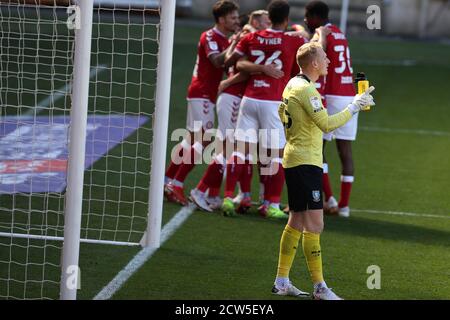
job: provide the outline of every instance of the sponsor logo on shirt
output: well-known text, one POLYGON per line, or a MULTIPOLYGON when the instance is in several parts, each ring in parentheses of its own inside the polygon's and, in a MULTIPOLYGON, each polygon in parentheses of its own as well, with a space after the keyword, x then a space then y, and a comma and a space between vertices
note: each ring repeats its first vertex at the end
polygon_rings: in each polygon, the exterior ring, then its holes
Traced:
POLYGON ((341 84, 351 84, 353 83, 353 79, 352 76, 342 76, 341 79, 341 84))
POLYGON ((213 41, 210 41, 209 44, 210 49, 214 51, 218 50, 218 46, 217 42, 213 41))
POLYGON ((315 96, 311 97, 310 98, 310 102, 314 112, 318 112, 322 110, 322 105, 319 97, 315 96))
POLYGON ((332 36, 337 40, 341 40, 346 39, 345 35, 341 33, 332 33, 332 36))
POLYGON ((269 88, 270 86, 271 85, 267 83, 263 80, 254 80, 254 87, 258 88, 259 87, 264 87, 269 88))

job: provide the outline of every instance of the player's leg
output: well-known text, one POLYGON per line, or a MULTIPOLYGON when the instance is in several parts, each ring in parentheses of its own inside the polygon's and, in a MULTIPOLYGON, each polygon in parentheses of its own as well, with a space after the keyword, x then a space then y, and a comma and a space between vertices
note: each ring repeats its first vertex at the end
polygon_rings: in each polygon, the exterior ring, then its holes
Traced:
MULTIPOLYGON (((232 216, 236 213, 245 213, 251 207, 251 184, 252 164, 253 160, 249 150, 252 150, 256 144, 240 140, 237 140, 235 144, 235 150, 227 161, 225 185, 224 195, 224 199, 222 207, 222 211, 225 216, 232 216), (233 198, 238 181, 240 184, 241 190, 243 194, 242 200, 238 203, 236 208, 233 198), (244 180, 242 176, 250 176, 244 180)), ((238 139, 245 139, 245 137, 241 135, 238 139)))
MULTIPOLYGON (((343 126, 338 128, 333 132, 336 139, 336 144, 342 167, 341 176, 341 191, 338 205, 339 216, 348 217, 350 213, 349 202, 351 192, 352 184, 354 180, 354 169, 351 145, 351 142, 356 139, 358 118, 358 114, 356 114, 343 126)), ((330 115, 341 111, 349 104, 353 101, 353 97, 339 96, 327 96, 327 104, 330 115)))
POLYGON ((172 182, 176 175, 180 166, 182 165, 183 155, 187 154, 192 146, 190 134, 188 134, 183 140, 172 149, 171 156, 171 160, 169 163, 167 170, 165 174, 165 180, 164 182, 165 186, 172 182))
MULTIPOLYGON (((222 152, 217 152, 213 157, 204 174, 195 188, 190 191, 190 197, 194 204, 201 209, 210 212, 221 207, 222 203, 222 200, 220 196, 220 190, 226 163, 225 158, 222 152)), ((222 145, 224 142, 217 138, 214 143, 222 145)), ((215 150, 219 150, 223 148, 221 146, 215 150)))
MULTIPOLYGON (((240 180, 242 174, 250 162, 251 162, 249 158, 251 154, 250 150, 254 148, 258 140, 257 134, 256 134, 258 126, 256 113, 257 107, 253 100, 244 97, 242 100, 234 136, 235 142, 235 147, 233 152, 227 161, 227 168, 225 189, 224 196, 224 201, 222 207, 223 214, 228 216, 235 214, 233 198, 237 182, 240 180)), ((250 190, 243 190, 241 191, 250 193, 250 190)))
POLYGON ((170 185, 168 186, 172 194, 168 198, 183 205, 187 205, 187 200, 184 194, 184 182, 187 176, 195 166, 195 164, 201 162, 204 148, 211 141, 204 141, 200 138, 203 137, 202 132, 212 128, 214 125, 214 105, 209 100, 203 99, 193 99, 188 101, 188 105, 187 128, 191 137, 192 145, 188 152, 183 152, 183 161, 170 185))
MULTIPOLYGON (((239 176, 234 174, 233 179, 238 178, 237 182, 239 193, 233 200, 234 205, 237 206, 236 212, 241 213, 246 213, 251 206, 251 192, 250 194, 253 165, 252 167, 253 157, 248 150, 251 146, 247 144, 243 147, 247 150, 244 151, 245 157, 245 164, 239 176)), ((228 129, 226 136, 228 146, 232 145, 235 141, 234 136, 238 118, 241 103, 242 99, 234 96, 233 100, 228 105, 228 113, 224 115, 227 120, 227 128, 231 128, 232 130, 228 129)), ((228 186, 231 188, 232 183, 228 186)))
POLYGON ((314 287, 314 299, 335 300, 340 299, 328 288, 324 280, 322 264, 322 257, 320 241, 320 236, 324 228, 323 215, 322 182, 322 177, 323 173, 322 169, 316 166, 302 165, 299 170, 299 177, 298 181, 302 183, 307 210, 303 211, 303 232, 302 245, 303 251, 314 287))
POLYGON ((279 295, 299 296, 298 297, 310 295, 308 293, 300 290, 293 285, 290 280, 289 275, 297 250, 302 235, 303 225, 303 214, 298 212, 291 212, 289 215, 289 219, 284 229, 280 240, 279 255, 276 278, 272 289, 272 293, 279 295))
POLYGON ((193 143, 189 153, 184 159, 185 160, 179 169, 174 179, 179 182, 184 183, 187 176, 195 166, 196 162, 201 162, 204 148, 212 142, 201 138, 204 136, 202 133, 209 129, 213 129, 215 118, 214 111, 215 105, 208 100, 204 99, 194 99, 189 101, 188 106, 188 111, 187 128, 191 135, 193 143))
POLYGON ((331 184, 329 177, 329 166, 325 154, 325 150, 327 142, 332 140, 332 133, 327 133, 329 134, 324 134, 323 143, 323 180, 324 202, 324 213, 333 215, 338 213, 338 203, 333 195, 331 184))
POLYGON ((235 108, 240 104, 241 98, 224 93, 217 98, 217 108, 218 124, 217 133, 215 139, 216 149, 216 153, 203 176, 195 189, 191 190, 191 197, 196 204, 202 209, 209 211, 220 208, 222 204, 222 200, 220 197, 220 189, 226 164, 226 153, 227 147, 233 143, 233 135, 237 120, 237 113, 239 109, 235 108))
POLYGON ((189 132, 183 140, 173 148, 171 155, 171 160, 169 163, 167 170, 165 174, 165 196, 168 191, 167 186, 170 183, 174 180, 177 173, 183 162, 184 157, 189 153, 191 148, 194 143, 194 137, 193 133, 194 121, 195 116, 192 113, 192 105, 197 103, 187 99, 187 123, 186 127, 189 132))
POLYGON ((298 171, 299 167, 285 169, 285 171, 289 206, 293 211, 290 212, 288 222, 284 229, 280 240, 279 255, 276 279, 271 292, 278 295, 304 296, 308 294, 296 288, 292 284, 289 278, 289 274, 293 263, 302 234, 304 228, 303 215, 302 211, 306 211, 306 205, 304 192, 298 171))
POLYGON ((284 170, 282 166, 282 159, 283 149, 286 141, 283 127, 278 115, 278 102, 263 102, 259 109, 259 117, 262 130, 260 130, 261 144, 260 148, 263 151, 260 155, 260 159, 263 164, 267 163, 266 167, 262 169, 262 174, 266 174, 265 195, 265 199, 268 203, 267 210, 264 214, 262 210, 259 212, 268 217, 285 219, 288 217, 280 208, 281 196, 285 180, 284 170))
MULTIPOLYGON (((257 161, 258 174, 259 178, 259 194, 258 201, 259 199, 259 204, 264 204, 265 185, 266 181, 266 176, 261 173, 262 168, 262 164, 259 158, 257 161)), ((257 154, 259 154, 260 144, 258 144, 257 149, 257 154)))
POLYGON ((319 300, 341 300, 326 284, 323 275, 322 254, 320 240, 320 236, 323 230, 324 225, 323 222, 323 209, 316 209, 304 212, 304 227, 302 243, 303 251, 314 287, 313 298, 319 300))
POLYGON ((239 176, 238 181, 242 197, 238 204, 237 202, 236 212, 242 214, 247 213, 250 208, 252 204, 251 197, 251 186, 253 170, 253 163, 254 163, 252 150, 255 148, 255 144, 249 143, 245 145, 245 163, 239 176))
POLYGON ((342 166, 341 185, 341 192, 339 202, 338 204, 339 208, 339 215, 344 217, 348 217, 350 213, 349 204, 350 197, 352 186, 354 179, 354 166, 352 152, 352 142, 349 140, 336 139, 336 143, 338 152, 342 166))
MULTIPOLYGON (((256 163, 256 167, 259 180, 259 190, 258 203, 260 207, 257 209, 260 210, 264 205, 264 195, 266 179, 266 175, 261 175, 261 169, 262 165, 258 156, 257 159, 253 159, 256 163)), ((251 182, 253 171, 253 163, 246 169, 240 179, 245 181, 241 182, 243 183, 251 184, 251 182)), ((244 200, 244 194, 241 189, 240 185, 241 181, 238 181, 238 187, 239 191, 237 195, 232 201, 237 205, 244 201, 245 202, 249 202, 244 200)), ((256 155, 260 154, 259 153, 260 147, 260 143, 259 142, 256 147, 256 155)), ((250 201, 251 203, 251 198, 250 201)))

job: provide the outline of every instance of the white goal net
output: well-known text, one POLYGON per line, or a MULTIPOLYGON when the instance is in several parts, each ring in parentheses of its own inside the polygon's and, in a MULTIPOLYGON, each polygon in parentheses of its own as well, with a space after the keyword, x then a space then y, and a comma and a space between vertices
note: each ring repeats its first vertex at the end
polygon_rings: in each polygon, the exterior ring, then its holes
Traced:
MULTIPOLYGON (((75 0, 9 0, 0 2, 0 211, 0 299, 54 299, 60 297, 61 266, 65 224, 65 212, 68 170, 72 99, 77 94, 73 89, 75 35, 80 22, 79 9, 75 0)), ((147 217, 149 210, 149 191, 153 132, 152 127, 155 105, 160 27, 160 7, 155 5, 134 7, 121 1, 108 1, 103 3, 96 3, 93 14, 88 109, 85 148, 84 181, 80 238, 87 257, 92 243, 103 244, 108 251, 112 245, 138 246, 147 227, 147 217)))

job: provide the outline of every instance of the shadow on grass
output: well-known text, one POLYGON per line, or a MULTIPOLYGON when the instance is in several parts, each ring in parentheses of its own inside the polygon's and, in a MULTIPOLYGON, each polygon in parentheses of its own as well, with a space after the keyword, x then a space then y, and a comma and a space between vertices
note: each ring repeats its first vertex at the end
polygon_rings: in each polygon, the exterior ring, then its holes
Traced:
POLYGON ((379 238, 388 240, 412 242, 428 245, 433 245, 450 246, 450 231, 448 232, 410 225, 401 224, 397 223, 352 216, 350 219, 342 219, 335 217, 325 217, 325 231, 331 231, 351 235, 374 238, 379 238))

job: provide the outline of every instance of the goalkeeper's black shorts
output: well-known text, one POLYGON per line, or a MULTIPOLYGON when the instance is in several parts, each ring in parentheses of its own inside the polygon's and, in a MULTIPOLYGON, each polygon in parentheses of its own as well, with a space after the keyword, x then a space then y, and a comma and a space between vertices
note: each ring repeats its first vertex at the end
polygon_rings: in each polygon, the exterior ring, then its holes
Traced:
POLYGON ((294 212, 299 212, 308 210, 323 209, 322 184, 323 171, 320 167, 312 165, 301 165, 294 167, 285 169, 285 176, 288 194, 288 201, 290 210, 294 212))

